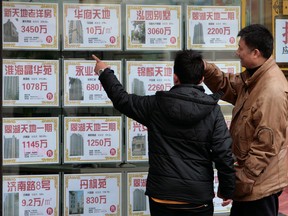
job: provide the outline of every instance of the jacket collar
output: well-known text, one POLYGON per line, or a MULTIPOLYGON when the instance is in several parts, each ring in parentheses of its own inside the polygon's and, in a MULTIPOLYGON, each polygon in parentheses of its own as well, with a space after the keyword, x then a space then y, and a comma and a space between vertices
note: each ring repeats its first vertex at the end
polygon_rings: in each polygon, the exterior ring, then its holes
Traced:
POLYGON ((246 70, 241 74, 242 78, 245 83, 246 86, 249 87, 253 86, 259 79, 263 77, 264 73, 266 73, 269 68, 273 65, 275 61, 274 60, 271 56, 263 65, 258 68, 252 76, 250 76, 249 72, 246 70))
POLYGON ((188 84, 180 84, 178 85, 174 85, 171 89, 171 90, 186 87, 193 88, 199 90, 203 92, 205 92, 205 90, 203 86, 202 85, 188 84))

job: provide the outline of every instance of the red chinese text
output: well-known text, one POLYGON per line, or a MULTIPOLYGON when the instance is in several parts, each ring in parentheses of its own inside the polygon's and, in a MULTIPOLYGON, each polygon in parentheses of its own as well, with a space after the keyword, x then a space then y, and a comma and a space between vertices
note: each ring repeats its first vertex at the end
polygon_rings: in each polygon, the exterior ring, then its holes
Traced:
POLYGON ((195 20, 235 20, 235 12, 199 12, 193 11, 192 14, 192 19, 195 20))
POLYGON ((227 73, 229 73, 234 74, 235 72, 233 67, 228 68, 230 67, 227 68, 227 73))
POLYGON ((76 76, 94 76, 94 68, 90 66, 76 66, 76 76))
POLYGON ((106 186, 106 179, 81 179, 80 182, 80 189, 95 189, 106 188, 107 184, 106 186))
POLYGON ((135 121, 133 121, 133 127, 132 125, 134 133, 136 131, 142 132, 147 131, 147 127, 146 127, 143 125, 135 121))
POLYGON ((137 16, 137 20, 171 20, 171 11, 169 10, 139 10, 136 12, 137 16))
POLYGON ((148 180, 144 179, 138 178, 140 179, 134 179, 133 182, 133 186, 136 187, 146 187, 146 183, 147 181, 148 180))
POLYGON ((104 122, 102 123, 72 123, 70 124, 71 128, 71 131, 81 131, 85 132, 90 131, 116 131, 117 127, 117 124, 115 122, 111 122, 107 123, 108 122, 104 122))
POLYGON ((288 54, 288 45, 287 47, 288 43, 288 22, 285 22, 285 26, 283 27, 284 31, 284 33, 282 34, 284 38, 283 43, 287 45, 283 47, 282 55, 283 54, 288 54))
POLYGON ((4 8, 4 17, 16 17, 33 18, 51 18, 53 14, 53 10, 51 9, 37 9, 13 8, 4 8))
POLYGON ((89 204, 105 204, 107 203, 107 199, 106 195, 99 195, 101 196, 90 197, 86 197, 86 203, 89 204))
POLYGON ((285 22, 285 26, 283 27, 284 31, 284 33, 282 34, 284 38, 283 42, 285 43, 283 44, 288 44, 288 22, 285 22))
POLYGON ((12 125, 14 124, 4 125, 4 132, 8 134, 9 133, 17 134, 20 133, 38 133, 40 130, 46 132, 52 132, 53 128, 53 127, 52 123, 48 123, 43 125, 29 124, 18 124, 12 125))
POLYGON ((26 180, 28 181, 23 180, 16 182, 18 181, 9 181, 7 182, 8 192, 26 191, 38 191, 42 189, 45 190, 50 190, 51 183, 50 180, 45 180, 45 179, 43 180, 34 181, 32 180, 26 180))
POLYGON ((152 67, 148 66, 150 67, 138 67, 137 70, 138 76, 145 76, 149 77, 158 76, 166 76, 171 77, 173 72, 172 68, 170 67, 162 67, 158 66, 152 67))
POLYGON ((4 70, 5 68, 5 75, 19 75, 17 76, 24 75, 52 75, 52 65, 28 65, 30 64, 24 65, 12 65, 6 64, 4 70))
POLYGON ((110 10, 108 9, 84 9, 86 10, 80 9, 75 9, 74 12, 74 17, 78 19, 110 19, 110 10))

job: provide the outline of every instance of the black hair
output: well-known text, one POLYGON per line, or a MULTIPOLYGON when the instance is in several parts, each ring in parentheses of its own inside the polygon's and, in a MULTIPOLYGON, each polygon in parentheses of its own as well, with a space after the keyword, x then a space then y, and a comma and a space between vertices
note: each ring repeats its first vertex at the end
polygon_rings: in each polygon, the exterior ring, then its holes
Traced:
POLYGON ((261 53, 263 57, 267 59, 272 55, 273 51, 273 37, 270 31, 264 26, 260 24, 253 24, 243 28, 238 34, 237 36, 239 36, 244 40, 246 44, 251 50, 254 49, 258 49, 261 53))
POLYGON ((204 70, 204 62, 203 62, 201 53, 193 50, 186 50, 182 51, 183 50, 176 52, 176 56, 174 62, 174 72, 178 77, 179 80, 181 84, 199 84, 203 76, 204 70))

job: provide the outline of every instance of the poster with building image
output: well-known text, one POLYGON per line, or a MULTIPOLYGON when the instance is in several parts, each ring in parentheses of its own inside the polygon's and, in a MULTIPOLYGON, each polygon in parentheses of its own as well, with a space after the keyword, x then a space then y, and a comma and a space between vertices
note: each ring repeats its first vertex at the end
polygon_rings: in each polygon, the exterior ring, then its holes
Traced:
POLYGON ((126 5, 126 49, 129 50, 172 50, 180 50, 182 47, 182 22, 181 5, 126 5))
POLYGON ((105 117, 101 116, 94 117, 64 117, 64 163, 85 163, 100 162, 104 163, 115 162, 120 162, 122 159, 122 116, 105 117))
POLYGON ((126 72, 127 70, 126 79, 126 88, 127 92, 132 93, 138 95, 152 95, 156 93, 156 91, 167 91, 171 89, 174 84, 173 77, 173 71, 174 61, 126 61, 126 72))
POLYGON ((3 59, 2 82, 2 100, 3 106, 37 106, 41 107, 45 106, 54 107, 59 106, 59 60, 35 60, 13 59, 3 59))
MULTIPOLYGON (((229 73, 234 74, 239 73, 243 70, 242 69, 240 61, 207 61, 210 63, 214 63, 221 71, 225 73, 229 73)), ((203 86, 205 90, 206 95, 207 94, 212 94, 212 92, 203 82, 203 86)), ((221 100, 218 101, 219 105, 229 105, 229 103, 225 101, 221 100)))
POLYGON ((42 215, 61 216, 61 210, 59 206, 60 201, 59 200, 60 189, 59 186, 59 175, 22 175, 20 176, 8 175, 3 177, 2 185, 3 195, 2 206, 3 206, 1 215, 6 216, 22 216, 42 215))
POLYGON ((286 18, 276 18, 275 21, 275 37, 274 35, 275 41, 275 50, 276 62, 283 63, 288 63, 288 19, 286 18))
POLYGON ((18 2, 14 2, 2 1, 2 27, 3 49, 33 49, 58 50, 59 46, 58 29, 58 3, 46 3, 18 2))
POLYGON ((63 3, 63 33, 64 37, 63 44, 63 49, 66 50, 120 50, 122 49, 121 16, 121 4, 73 4, 63 3))
POLYGON ((3 165, 40 164, 52 164, 59 163, 59 144, 60 140, 59 135, 60 126, 58 117, 47 117, 43 118, 35 117, 29 118, 3 118, 3 125, 2 123, 3 130, 2 141, 3 145, 2 149, 3 165))
POLYGON ((99 173, 95 174, 64 174, 64 183, 63 187, 64 193, 64 216, 73 215, 78 215, 93 216, 98 215, 121 216, 122 207, 121 209, 122 202, 121 197, 122 178, 121 173, 99 173))
POLYGON ((126 216, 140 216, 138 215, 145 216, 150 216, 149 203, 149 201, 148 196, 145 195, 147 179, 148 172, 128 172, 127 175, 127 192, 128 190, 127 197, 127 209, 128 215, 126 216))
MULTIPOLYGON (((112 103, 108 97, 98 78, 99 76, 95 74, 94 69, 95 65, 95 61, 85 60, 64 60, 63 78, 64 82, 64 89, 63 100, 64 106, 96 106, 111 107, 112 103)), ((121 61, 103 61, 108 64, 118 79, 121 80, 121 61)))
POLYGON ((134 161, 135 162, 148 161, 148 138, 147 127, 130 118, 126 117, 126 144, 127 154, 126 152, 127 157, 126 161, 130 162, 134 161))
POLYGON ((241 13, 240 6, 203 6, 187 5, 187 16, 186 25, 187 29, 186 38, 186 45, 187 49, 212 50, 236 50, 238 46, 237 35, 240 29, 241 13))

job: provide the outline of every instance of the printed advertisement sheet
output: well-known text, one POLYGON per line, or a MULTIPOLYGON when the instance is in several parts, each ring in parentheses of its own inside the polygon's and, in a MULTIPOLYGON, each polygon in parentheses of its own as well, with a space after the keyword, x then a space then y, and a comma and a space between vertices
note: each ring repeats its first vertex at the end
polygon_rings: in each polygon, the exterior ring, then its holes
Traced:
POLYGON ((64 162, 68 163, 95 162, 114 162, 121 161, 122 153, 122 119, 120 116, 106 117, 102 117, 99 116, 95 117, 64 117, 64 162))
POLYGON ((2 82, 3 90, 2 96, 3 106, 50 106, 59 106, 59 60, 33 60, 11 59, 3 59, 3 67, 2 74, 3 78, 2 82))
POLYGON ((32 118, 3 118, 3 133, 2 137, 3 149, 2 148, 3 163, 4 165, 27 164, 36 164, 59 163, 59 132, 60 128, 59 123, 59 117, 50 117, 40 118, 34 117, 32 118))
POLYGON ((172 50, 180 50, 182 47, 182 36, 181 5, 128 5, 126 7, 126 49, 129 50, 172 50))
POLYGON ((240 29, 241 11, 239 6, 187 6, 187 28, 186 47, 189 49, 212 50, 236 50, 238 46, 237 35, 240 29))
POLYGON ((69 4, 63 3, 63 17, 64 35, 63 46, 64 50, 122 50, 121 37, 121 10, 120 5, 108 4, 103 5, 99 4, 69 4))
MULTIPOLYGON (((106 106, 111 107, 112 103, 108 97, 98 78, 99 76, 95 74, 94 69, 95 65, 95 61, 79 60, 64 60, 64 96, 64 106, 106 106)), ((110 67, 114 72, 117 78, 121 81, 121 61, 105 61, 110 67)))
POLYGON ((3 206, 1 215, 6 216, 18 215, 33 216, 57 216, 61 215, 61 211, 59 207, 59 196, 60 192, 59 185, 59 175, 23 175, 19 176, 3 176, 3 190, 3 206))
POLYGON ((121 216, 121 188, 122 184, 121 179, 121 173, 103 173, 99 174, 64 174, 64 216, 73 215, 78 215, 93 216, 97 215, 121 216))
POLYGON ((58 50, 59 46, 58 31, 58 4, 54 3, 36 3, 12 2, 4 1, 2 7, 2 17, 3 49, 26 49, 28 50, 33 49, 58 50))

